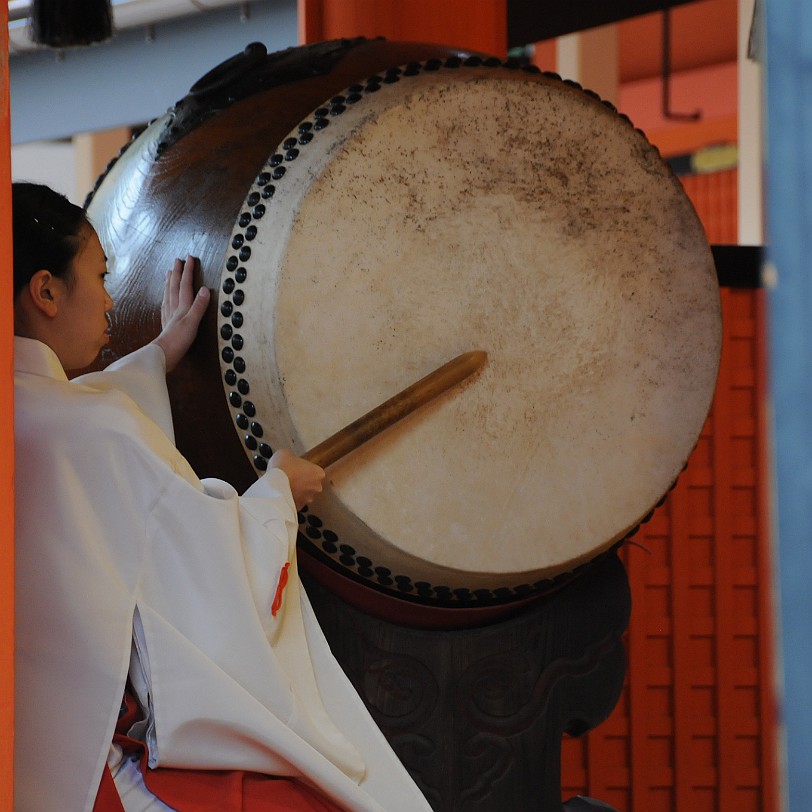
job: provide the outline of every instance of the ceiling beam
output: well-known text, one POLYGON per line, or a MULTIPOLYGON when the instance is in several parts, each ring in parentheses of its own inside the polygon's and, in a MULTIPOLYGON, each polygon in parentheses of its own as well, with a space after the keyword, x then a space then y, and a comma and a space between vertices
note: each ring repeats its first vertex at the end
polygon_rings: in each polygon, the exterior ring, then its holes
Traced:
POLYGON ((618 0, 614 3, 603 0, 563 0, 541 2, 537 0, 507 0, 508 24, 508 47, 512 48, 615 22, 640 15, 659 11, 697 0, 618 0))

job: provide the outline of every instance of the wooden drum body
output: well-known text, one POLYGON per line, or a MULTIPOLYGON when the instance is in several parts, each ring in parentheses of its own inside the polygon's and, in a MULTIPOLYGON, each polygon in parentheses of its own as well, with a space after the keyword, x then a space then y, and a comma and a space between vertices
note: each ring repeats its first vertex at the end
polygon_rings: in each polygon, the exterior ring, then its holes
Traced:
MULTIPOLYGON (((215 474, 245 486, 278 446, 303 452, 460 352, 481 348, 489 354, 484 371, 330 468, 325 493, 301 519, 314 553, 333 568, 379 591, 436 606, 490 606, 537 593, 625 538, 672 486, 697 440, 714 391, 721 341, 718 291, 711 254, 694 211, 673 174, 640 132, 596 97, 554 77, 431 46, 359 41, 292 50, 291 55, 329 54, 328 70, 276 84, 261 80, 244 99, 181 123, 185 100, 136 139, 102 180, 89 210, 112 261, 120 353, 155 335, 163 272, 175 256, 200 255, 205 283, 220 292, 199 343, 171 388, 181 448, 201 475, 215 474)), ((231 67, 236 75, 261 71, 258 54, 231 67)), ((215 72, 203 84, 230 84, 215 72)))

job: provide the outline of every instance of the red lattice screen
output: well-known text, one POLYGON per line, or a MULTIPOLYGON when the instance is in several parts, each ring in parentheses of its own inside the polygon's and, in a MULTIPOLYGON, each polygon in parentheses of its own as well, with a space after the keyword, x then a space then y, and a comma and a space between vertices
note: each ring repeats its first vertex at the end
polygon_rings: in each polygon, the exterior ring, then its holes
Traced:
MULTIPOLYGON (((629 664, 626 688, 611 718, 582 739, 565 738, 562 757, 563 797, 582 793, 605 801, 626 812, 772 812, 778 808, 775 760, 775 713, 772 687, 771 574, 768 550, 763 428, 764 392, 764 310, 761 291, 722 289, 724 339, 721 368, 713 407, 687 468, 668 499, 623 551, 632 590, 632 615, 626 639, 629 664)), ((682 177, 712 243, 736 243, 737 171, 682 177)))

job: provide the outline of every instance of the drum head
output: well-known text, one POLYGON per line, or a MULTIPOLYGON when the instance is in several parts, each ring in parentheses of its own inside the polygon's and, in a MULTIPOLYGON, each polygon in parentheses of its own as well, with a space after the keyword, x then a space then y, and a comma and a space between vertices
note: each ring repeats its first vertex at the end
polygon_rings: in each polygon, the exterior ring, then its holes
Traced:
POLYGON ((489 354, 485 370, 330 468, 326 492, 303 518, 306 535, 339 566, 384 588, 434 601, 489 600, 523 593, 595 557, 627 534, 674 483, 698 437, 713 395, 720 350, 720 313, 715 271, 701 225, 675 177, 643 135, 599 100, 554 78, 498 67, 451 66, 432 63, 380 74, 328 102, 290 133, 248 192, 222 272, 220 332, 224 382, 236 425, 249 456, 261 470, 272 448, 289 447, 300 454, 459 353, 481 348, 489 354))

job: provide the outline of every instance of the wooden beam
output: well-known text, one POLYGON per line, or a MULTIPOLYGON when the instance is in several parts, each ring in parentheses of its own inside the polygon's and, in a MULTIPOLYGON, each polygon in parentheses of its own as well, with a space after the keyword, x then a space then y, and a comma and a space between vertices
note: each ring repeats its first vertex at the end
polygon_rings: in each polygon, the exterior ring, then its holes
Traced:
MULTIPOLYGON (((610 4, 602 0, 571 0, 567 2, 540 2, 536 0, 507 0, 507 35, 509 48, 520 46, 599 26, 655 11, 662 11, 664 4, 661 0, 624 0, 610 4)), ((695 0, 671 0, 668 4, 672 7, 695 0)))

